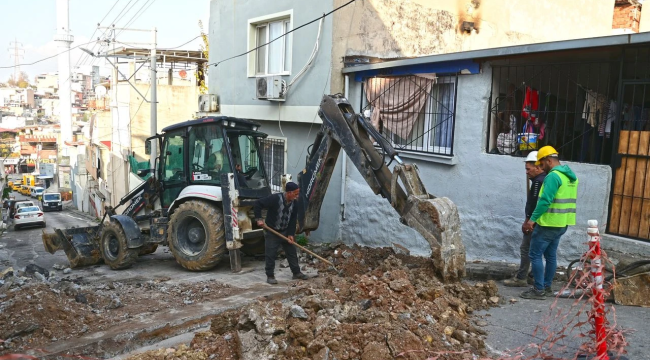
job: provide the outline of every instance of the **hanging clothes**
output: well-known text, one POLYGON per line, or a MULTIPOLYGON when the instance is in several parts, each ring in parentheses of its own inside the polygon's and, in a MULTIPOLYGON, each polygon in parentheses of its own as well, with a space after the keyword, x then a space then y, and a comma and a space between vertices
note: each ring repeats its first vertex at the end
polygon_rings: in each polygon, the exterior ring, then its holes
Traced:
POLYGON ((539 91, 527 86, 526 89, 525 94, 522 111, 522 120, 532 120, 534 124, 537 119, 539 107, 539 91))
POLYGON ((599 136, 604 137, 602 136, 610 137, 612 123, 615 121, 617 113, 617 105, 615 101, 611 100, 608 105, 604 108, 604 112, 603 121, 600 122, 599 129, 599 136))
POLYGON ((597 118, 597 112, 600 112, 600 114, 605 114, 604 107, 608 104, 607 99, 604 95, 598 93, 590 90, 586 90, 586 98, 583 109, 582 119, 586 121, 591 127, 595 127, 598 123, 597 118))

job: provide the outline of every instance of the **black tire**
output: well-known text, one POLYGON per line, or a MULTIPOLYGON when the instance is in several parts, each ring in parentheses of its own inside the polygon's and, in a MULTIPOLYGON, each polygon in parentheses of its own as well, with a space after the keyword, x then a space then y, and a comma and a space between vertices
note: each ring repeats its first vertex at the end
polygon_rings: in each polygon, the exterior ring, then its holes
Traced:
POLYGON ((226 250, 225 235, 222 209, 204 201, 196 200, 191 200, 180 205, 171 216, 168 237, 169 248, 178 263, 188 270, 199 271, 212 269, 219 263, 226 250))
POLYGON ((141 247, 141 248, 137 249, 139 250, 138 255, 140 256, 154 253, 157 250, 158 244, 146 244, 141 247))
POLYGON ((126 235, 118 222, 111 222, 104 225, 102 232, 100 243, 100 252, 105 263, 110 266, 111 269, 116 270, 125 269, 129 267, 137 260, 138 254, 138 249, 128 249, 126 235))

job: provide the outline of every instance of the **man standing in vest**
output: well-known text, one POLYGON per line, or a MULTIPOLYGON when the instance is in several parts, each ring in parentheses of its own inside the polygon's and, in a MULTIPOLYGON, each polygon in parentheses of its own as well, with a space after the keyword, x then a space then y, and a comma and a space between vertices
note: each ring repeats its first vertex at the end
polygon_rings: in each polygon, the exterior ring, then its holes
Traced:
POLYGON ((544 146, 538 152, 536 165, 541 165, 547 175, 544 179, 537 204, 530 219, 525 224, 524 231, 532 231, 531 243, 529 255, 532 266, 532 271, 534 279, 534 287, 520 294, 521 298, 544 300, 546 295, 552 295, 551 287, 557 266, 556 254, 561 236, 565 233, 569 225, 575 225, 578 180, 575 174, 568 166, 560 164, 557 151, 552 146, 544 146), (543 262, 542 257, 546 259, 546 268, 543 262))

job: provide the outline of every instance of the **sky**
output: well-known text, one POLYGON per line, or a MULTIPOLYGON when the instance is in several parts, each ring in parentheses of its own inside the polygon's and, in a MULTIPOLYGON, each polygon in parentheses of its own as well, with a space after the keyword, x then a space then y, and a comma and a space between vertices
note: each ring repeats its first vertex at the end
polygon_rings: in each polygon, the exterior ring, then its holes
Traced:
MULTIPOLYGON (((177 47, 200 34, 199 20, 203 21, 204 31, 208 32, 210 0, 69 0, 69 19, 71 32, 75 40, 71 47, 90 42, 103 34, 104 30, 95 31, 99 22, 103 19, 100 26, 109 26, 115 23, 116 27, 124 27, 133 19, 128 28, 147 29, 157 28, 157 42, 159 48, 177 47)), ((0 0, 0 55, 0 82, 6 82, 14 72, 14 68, 2 68, 14 65, 13 47, 11 43, 17 40, 24 50, 20 63, 27 64, 60 53, 53 39, 56 32, 56 0, 0 0)), ((28 74, 32 84, 37 74, 56 72, 58 68, 57 57, 32 65, 23 65, 20 69, 28 74)), ((81 72, 88 71, 91 61, 80 48, 71 50, 71 67, 79 66, 81 72)), ((151 42, 151 32, 130 32, 124 31, 117 36, 117 41, 128 42, 151 42)), ((201 42, 200 37, 179 49, 198 50, 201 42)), ((91 43, 80 47, 96 50, 91 43)), ((107 67, 100 72, 108 75, 111 71, 107 67)), ((96 59, 95 65, 103 66, 101 59, 96 59)))

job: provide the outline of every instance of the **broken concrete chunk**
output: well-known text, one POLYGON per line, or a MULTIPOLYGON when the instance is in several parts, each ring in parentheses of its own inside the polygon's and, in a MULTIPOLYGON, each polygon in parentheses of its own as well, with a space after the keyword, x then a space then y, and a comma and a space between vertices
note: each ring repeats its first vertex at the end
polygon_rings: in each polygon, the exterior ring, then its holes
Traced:
POLYGON ((63 271, 64 274, 68 274, 72 272, 73 271, 69 268, 65 268, 63 271))
POLYGON ((51 267, 55 270, 63 270, 68 267, 67 266, 59 264, 56 264, 51 267))
POLYGON ((77 294, 75 297, 75 301, 79 303, 86 304, 89 302, 84 294, 77 294))
POLYGON ((14 271, 13 267, 9 267, 0 272, 0 279, 5 280, 10 277, 14 276, 14 271))
POLYGON ((112 299, 110 304, 106 307, 109 309, 116 309, 122 307, 123 305, 118 297, 112 299))
POLYGON ((295 305, 295 304, 291 306, 290 311, 291 316, 295 318, 303 319, 307 319, 309 318, 307 314, 303 308, 298 305, 295 305))
POLYGON ((24 270, 26 276, 34 277, 34 273, 39 273, 45 277, 46 278, 50 277, 49 276, 49 271, 35 264, 28 264, 25 269, 25 272, 24 270))

